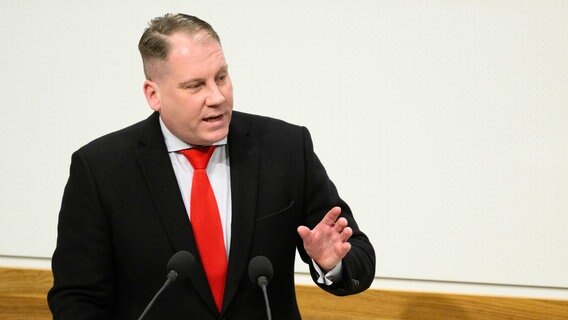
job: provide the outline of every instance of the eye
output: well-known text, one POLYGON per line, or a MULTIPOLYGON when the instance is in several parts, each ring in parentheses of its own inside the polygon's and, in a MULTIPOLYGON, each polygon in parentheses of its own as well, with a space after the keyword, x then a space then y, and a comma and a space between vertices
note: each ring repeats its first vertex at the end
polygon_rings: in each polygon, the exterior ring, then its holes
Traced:
POLYGON ((184 87, 187 89, 196 89, 200 88, 203 84, 202 82, 196 82, 188 84, 184 87))
POLYGON ((217 82, 221 82, 225 81, 228 75, 227 73, 223 73, 217 76, 217 82))

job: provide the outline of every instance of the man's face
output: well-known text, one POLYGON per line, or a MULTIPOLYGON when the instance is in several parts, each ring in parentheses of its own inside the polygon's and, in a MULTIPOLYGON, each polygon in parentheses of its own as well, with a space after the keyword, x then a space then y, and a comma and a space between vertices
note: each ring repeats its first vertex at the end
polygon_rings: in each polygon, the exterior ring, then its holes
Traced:
POLYGON ((159 112, 166 127, 176 136, 187 143, 194 145, 211 145, 227 136, 233 108, 233 96, 232 85, 227 66, 221 45, 214 39, 202 32, 190 37, 183 34, 174 34, 168 37, 171 45, 168 60, 154 62, 154 70, 152 74, 152 80, 147 80, 144 84, 144 90, 148 103, 153 110, 159 112))

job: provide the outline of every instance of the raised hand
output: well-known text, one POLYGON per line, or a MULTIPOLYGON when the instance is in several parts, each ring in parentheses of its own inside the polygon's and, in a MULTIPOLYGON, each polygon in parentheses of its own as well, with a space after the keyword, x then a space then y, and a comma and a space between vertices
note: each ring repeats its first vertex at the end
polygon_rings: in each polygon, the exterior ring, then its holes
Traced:
POLYGON ((326 214, 320 223, 311 230, 305 226, 299 226, 297 230, 303 241, 304 247, 309 256, 326 272, 334 268, 345 256, 351 248, 351 244, 347 241, 351 236, 353 232, 348 225, 348 221, 343 217, 338 219, 341 212, 341 207, 334 207, 326 214))

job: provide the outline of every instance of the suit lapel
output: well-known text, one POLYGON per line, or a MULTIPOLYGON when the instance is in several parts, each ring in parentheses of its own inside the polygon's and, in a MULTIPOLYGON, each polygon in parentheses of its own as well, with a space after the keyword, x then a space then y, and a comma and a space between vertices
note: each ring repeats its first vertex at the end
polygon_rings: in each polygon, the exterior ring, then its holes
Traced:
POLYGON ((240 117, 239 112, 234 112, 229 132, 228 142, 229 146, 230 162, 232 214, 231 239, 231 245, 228 265, 227 280, 223 304, 223 311, 227 308, 237 291, 240 281, 248 281, 247 271, 256 215, 256 208, 259 162, 259 148, 258 141, 252 137, 249 129, 240 117))
POLYGON ((140 145, 137 151, 137 157, 157 208, 164 227, 166 230, 175 252, 185 250, 194 254, 198 262, 194 272, 190 273, 190 279, 193 285, 204 301, 214 310, 216 309, 203 268, 199 262, 199 256, 190 223, 179 189, 159 124, 158 114, 155 113, 146 120, 140 140, 140 145))
MULTIPOLYGON (((224 294, 223 311, 227 308, 237 291, 240 281, 248 281, 247 271, 256 215, 256 207, 259 161, 259 148, 258 141, 251 136, 250 130, 240 117, 239 113, 234 111, 228 141, 230 161, 232 214, 231 239, 231 245, 228 266, 226 289, 224 294)), ((157 207, 161 219, 175 251, 186 250, 194 254, 199 261, 199 256, 189 220, 179 190, 175 175, 173 171, 159 124, 158 114, 156 113, 144 121, 143 132, 140 138, 140 146, 136 152, 142 171, 157 207)), ((199 262, 195 273, 190 273, 190 280, 196 290, 212 310, 216 309, 203 268, 199 262)))

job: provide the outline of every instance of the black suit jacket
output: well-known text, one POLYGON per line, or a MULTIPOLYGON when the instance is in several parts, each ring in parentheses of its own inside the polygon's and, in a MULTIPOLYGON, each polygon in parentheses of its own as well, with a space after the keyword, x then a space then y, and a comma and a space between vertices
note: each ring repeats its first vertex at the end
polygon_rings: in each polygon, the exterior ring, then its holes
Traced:
POLYGON ((200 262, 190 224, 165 145, 157 113, 130 127, 95 140, 73 154, 69 179, 65 189, 59 218, 57 246, 52 261, 54 284, 48 295, 48 302, 55 319, 137 319, 154 294, 164 283, 168 259, 177 251, 186 250, 197 256, 198 268, 186 279, 175 282, 159 297, 146 319, 266 319, 262 291, 249 280, 247 270, 250 259, 258 254, 270 258, 274 268, 274 277, 268 289, 274 319, 300 319, 294 291, 294 264, 296 247, 305 261, 309 261, 296 230, 299 225, 314 227, 331 207, 340 205, 354 232, 351 239, 352 249, 343 262, 343 281, 323 289, 338 295, 357 293, 369 287, 374 277, 375 259, 373 248, 367 238, 359 229, 348 206, 342 201, 313 150, 311 138, 307 129, 273 119, 234 112, 228 136, 232 199, 232 235, 225 295, 221 314, 217 311, 200 262))

